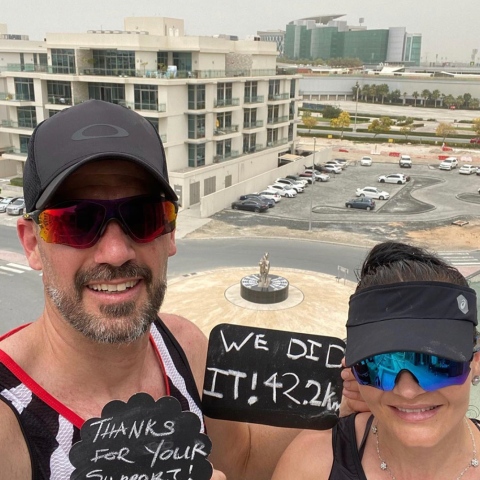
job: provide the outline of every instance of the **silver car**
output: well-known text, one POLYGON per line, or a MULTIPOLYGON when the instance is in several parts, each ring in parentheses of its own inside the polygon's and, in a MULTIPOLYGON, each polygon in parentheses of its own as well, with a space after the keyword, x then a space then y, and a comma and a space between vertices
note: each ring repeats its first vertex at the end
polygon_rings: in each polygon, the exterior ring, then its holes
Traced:
POLYGON ((24 198, 20 197, 15 200, 9 204, 6 208, 6 213, 9 215, 23 215, 23 214, 25 210, 25 202, 24 198))
POLYGON ((19 198, 20 197, 7 197, 0 200, 0 213, 2 213, 6 212, 6 209, 8 205, 19 198))

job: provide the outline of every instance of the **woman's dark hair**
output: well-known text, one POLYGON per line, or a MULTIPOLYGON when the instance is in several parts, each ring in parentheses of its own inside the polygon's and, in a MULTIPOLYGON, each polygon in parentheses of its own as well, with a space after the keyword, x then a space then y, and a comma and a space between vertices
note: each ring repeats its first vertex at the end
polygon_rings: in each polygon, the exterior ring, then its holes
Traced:
POLYGON ((468 286, 467 280, 456 268, 446 263, 436 255, 418 247, 399 242, 390 241, 378 244, 372 248, 364 261, 360 271, 357 275, 358 282, 356 291, 375 285, 381 285, 409 281, 432 281, 445 282, 464 286, 468 286))

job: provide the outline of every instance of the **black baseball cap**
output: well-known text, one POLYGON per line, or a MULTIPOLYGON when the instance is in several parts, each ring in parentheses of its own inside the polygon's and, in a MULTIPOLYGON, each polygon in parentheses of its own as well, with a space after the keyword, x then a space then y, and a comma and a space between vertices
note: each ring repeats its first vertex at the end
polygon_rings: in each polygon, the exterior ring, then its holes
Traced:
POLYGON ((349 367, 367 358, 383 353, 402 351, 409 351, 423 353, 462 362, 470 361, 473 355, 474 347, 475 327, 477 323, 477 303, 475 290, 467 287, 444 282, 415 281, 368 287, 350 296, 347 330, 346 365, 349 367))
POLYGON ((90 161, 104 158, 129 160, 145 168, 158 182, 163 195, 169 200, 177 201, 177 196, 169 184, 167 165, 163 146, 157 131, 149 121, 132 110, 122 106, 98 100, 90 100, 61 111, 38 125, 31 136, 24 172, 24 195, 27 212, 45 208, 60 185, 75 170, 90 161))

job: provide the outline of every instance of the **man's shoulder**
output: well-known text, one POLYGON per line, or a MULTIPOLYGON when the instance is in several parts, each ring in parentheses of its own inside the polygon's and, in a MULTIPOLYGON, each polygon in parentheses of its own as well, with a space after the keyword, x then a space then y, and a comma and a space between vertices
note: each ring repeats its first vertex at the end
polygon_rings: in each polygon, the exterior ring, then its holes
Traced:
POLYGON ((160 316, 162 320, 167 327, 179 342, 181 343, 181 340, 185 338, 191 338, 192 336, 197 339, 201 338, 206 339, 205 335, 198 326, 186 318, 179 315, 166 313, 162 313, 160 316))

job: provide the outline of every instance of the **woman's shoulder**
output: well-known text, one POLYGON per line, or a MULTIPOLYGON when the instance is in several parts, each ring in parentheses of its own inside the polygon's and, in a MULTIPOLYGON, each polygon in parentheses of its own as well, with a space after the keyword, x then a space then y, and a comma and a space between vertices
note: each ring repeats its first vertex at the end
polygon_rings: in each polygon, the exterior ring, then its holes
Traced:
POLYGON ((326 480, 329 478, 333 462, 332 439, 332 430, 315 431, 309 430, 305 430, 296 437, 285 451, 278 463, 273 476, 271 480, 290 480, 293 478, 302 478, 302 480, 326 480))

